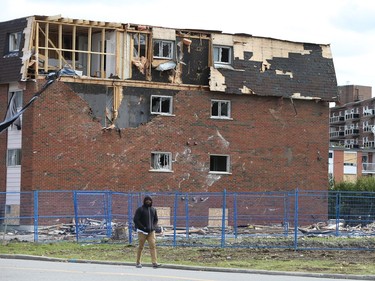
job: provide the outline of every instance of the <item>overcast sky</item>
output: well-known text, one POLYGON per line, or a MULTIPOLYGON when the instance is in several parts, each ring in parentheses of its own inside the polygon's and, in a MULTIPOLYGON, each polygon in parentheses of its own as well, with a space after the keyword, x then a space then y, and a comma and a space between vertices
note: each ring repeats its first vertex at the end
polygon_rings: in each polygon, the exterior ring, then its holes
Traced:
POLYGON ((311 1, 299 0, 231 0, 227 1, 211 0, 188 0, 184 1, 172 0, 63 0, 2 0, 0 8, 0 22, 33 15, 60 15, 68 18, 139 24, 176 28, 218 30, 228 33, 246 33, 254 36, 269 37, 291 41, 324 44, 330 44, 336 71, 338 85, 354 84, 373 87, 373 96, 375 96, 375 0, 315 0, 311 1))

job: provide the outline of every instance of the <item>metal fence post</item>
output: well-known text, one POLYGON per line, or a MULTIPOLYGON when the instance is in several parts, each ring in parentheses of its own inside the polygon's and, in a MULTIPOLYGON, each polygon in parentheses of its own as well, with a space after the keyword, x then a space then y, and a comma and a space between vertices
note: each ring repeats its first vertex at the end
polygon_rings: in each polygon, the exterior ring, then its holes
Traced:
POLYGON ((224 189, 223 194, 222 215, 222 224, 221 241, 221 246, 222 248, 225 247, 225 223, 226 217, 225 213, 226 209, 226 189, 224 189))
POLYGON ((77 195, 77 191, 73 191, 73 202, 74 208, 75 224, 76 240, 78 243, 79 241, 79 227, 78 210, 77 195))
POLYGON ((297 188, 295 191, 295 197, 294 220, 294 249, 297 250, 298 248, 298 223, 299 205, 298 207, 299 193, 297 188))
POLYGON ((188 240, 189 236, 189 200, 188 193, 186 193, 185 198, 185 207, 186 223, 185 225, 186 229, 186 237, 188 240))
POLYGON ((234 204, 233 208, 234 214, 234 235, 237 240, 238 230, 238 221, 237 223, 238 218, 237 201, 237 193, 234 193, 234 204))
POLYGON ((133 194, 129 194, 128 197, 128 228, 129 244, 132 244, 132 237, 133 223, 132 218, 133 210, 132 212, 133 198, 133 194))
POLYGON ((34 242, 38 242, 38 226, 39 220, 38 222, 39 217, 38 208, 39 210, 38 201, 39 193, 38 191, 34 191, 33 193, 34 205, 34 242))
POLYGON ((340 203, 341 199, 340 197, 341 193, 339 192, 337 193, 336 194, 336 201, 335 205, 336 204, 335 208, 336 214, 335 213, 336 219, 336 228, 335 235, 338 236, 339 234, 339 228, 340 212, 340 203))
POLYGON ((177 243, 176 238, 177 222, 177 217, 178 201, 178 192, 175 192, 174 206, 173 219, 173 230, 174 228, 173 237, 173 246, 176 247, 177 243))
POLYGON ((107 191, 105 194, 106 196, 106 200, 105 200, 107 204, 106 211, 106 228, 107 226, 106 233, 108 238, 110 238, 112 235, 112 193, 111 191, 107 191))
POLYGON ((289 193, 287 192, 285 193, 284 194, 284 223, 284 236, 288 236, 289 232, 289 199, 289 193))

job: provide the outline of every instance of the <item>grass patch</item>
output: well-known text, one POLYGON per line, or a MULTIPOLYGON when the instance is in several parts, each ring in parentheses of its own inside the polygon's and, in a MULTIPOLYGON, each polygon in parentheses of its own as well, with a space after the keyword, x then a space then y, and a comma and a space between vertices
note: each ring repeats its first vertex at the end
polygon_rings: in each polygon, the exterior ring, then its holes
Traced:
MULTIPOLYGON (((349 274, 368 275, 375 275, 375 251, 332 251, 322 250, 296 251, 288 249, 266 249, 187 247, 174 247, 158 246, 158 252, 159 262, 166 264, 195 265, 195 266, 218 267, 250 269, 277 271, 307 272, 349 274)), ((19 254, 71 259, 124 262, 134 262, 136 254, 136 247, 131 245, 123 244, 112 244, 108 243, 96 244, 87 244, 72 242, 60 242, 43 244, 26 242, 10 242, 4 245, 0 245, 0 254, 19 254)), ((151 259, 147 246, 145 246, 143 262, 150 263, 151 259)))

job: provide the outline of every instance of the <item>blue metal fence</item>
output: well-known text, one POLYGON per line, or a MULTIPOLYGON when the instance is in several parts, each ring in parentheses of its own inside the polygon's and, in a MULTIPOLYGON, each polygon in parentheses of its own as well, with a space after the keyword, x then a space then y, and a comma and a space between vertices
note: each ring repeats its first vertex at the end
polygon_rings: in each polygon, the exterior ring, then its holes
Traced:
MULTIPOLYGON (((303 249, 358 249, 375 250, 375 193, 362 192, 307 191, 296 190, 284 192, 259 192, 237 193, 223 191, 219 193, 146 193, 153 197, 154 205, 158 210, 160 230, 157 236, 159 244, 171 246, 247 247, 252 248, 265 247, 303 249), (315 237, 336 237, 336 242, 321 241, 315 237)), ((66 240, 98 242, 102 240, 133 244, 137 238, 132 219, 135 209, 142 204, 145 193, 126 193, 107 191, 34 191, 17 193, 0 193, 0 221, 3 232, 3 239, 10 239, 14 238, 39 242, 66 240)))

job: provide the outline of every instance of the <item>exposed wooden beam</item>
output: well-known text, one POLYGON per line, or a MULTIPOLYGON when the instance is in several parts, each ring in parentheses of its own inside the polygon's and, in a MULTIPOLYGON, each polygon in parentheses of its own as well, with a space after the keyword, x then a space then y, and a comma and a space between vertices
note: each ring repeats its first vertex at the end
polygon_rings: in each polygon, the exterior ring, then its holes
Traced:
MULTIPOLYGON (((205 86, 185 84, 173 84, 149 81, 132 81, 128 80, 106 79, 100 79, 80 77, 63 76, 59 79, 64 82, 77 83, 93 84, 109 86, 135 87, 155 89, 179 90, 196 90, 209 91, 209 86, 205 86)), ((41 79, 45 79, 45 76, 41 75, 37 78, 41 79)))

